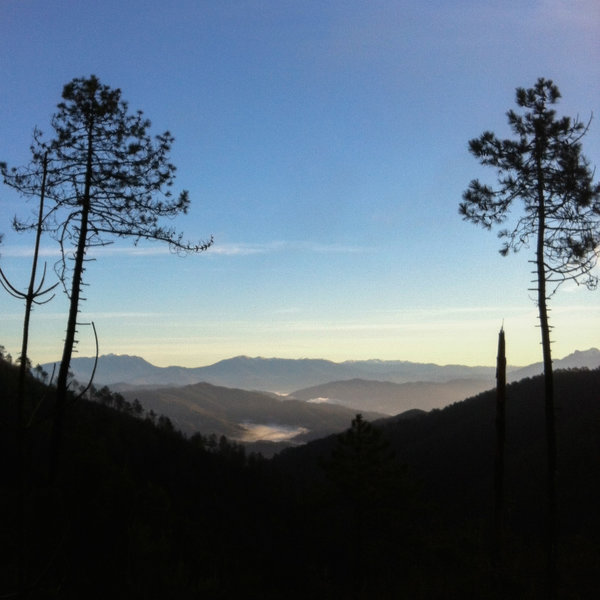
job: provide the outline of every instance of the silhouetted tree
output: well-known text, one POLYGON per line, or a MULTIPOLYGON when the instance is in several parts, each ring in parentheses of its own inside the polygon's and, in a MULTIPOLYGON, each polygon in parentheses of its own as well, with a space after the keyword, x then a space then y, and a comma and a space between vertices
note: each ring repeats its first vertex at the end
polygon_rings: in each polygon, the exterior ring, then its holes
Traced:
POLYGON ((531 237, 535 239, 535 270, 544 367, 548 473, 547 480, 548 516, 547 520, 548 588, 551 598, 556 594, 556 493, 555 489, 556 455, 553 378, 548 303, 549 298, 563 281, 570 280, 595 288, 598 280, 592 271, 598 260, 597 248, 600 244, 600 184, 593 184, 593 172, 581 151, 581 140, 590 126, 568 117, 557 118, 552 106, 561 98, 558 88, 552 81, 540 78, 532 89, 517 88, 515 101, 524 114, 510 110, 507 114, 509 124, 517 139, 500 140, 489 130, 468 143, 470 152, 484 165, 493 167, 498 174, 498 185, 495 189, 476 180, 471 181, 460 205, 460 212, 465 219, 488 228, 506 222, 516 199, 523 201, 523 212, 511 229, 502 229, 498 236, 505 241, 500 251, 503 256, 527 246, 531 237))
POLYGON ((143 407, 137 398, 133 399, 132 408, 133 414, 137 417, 141 417, 144 411, 143 407))
POLYGON ((48 372, 38 363, 34 369, 33 372, 36 378, 40 381, 44 383, 46 383, 48 379, 48 372))
MULTIPOLYGON (((399 496, 405 491, 404 471, 397 461, 389 443, 384 437, 381 431, 363 419, 362 414, 357 414, 348 430, 338 436, 336 445, 329 460, 323 463, 328 478, 336 485, 344 501, 350 504, 352 512, 351 530, 353 593, 356 598, 362 597, 368 582, 369 562, 366 557, 367 539, 369 535, 371 517, 377 513, 378 517, 389 516, 392 505, 399 505, 399 496)), ((393 517, 388 520, 393 523, 393 517)))
POLYGON ((495 498, 494 507, 494 526, 492 556, 492 560, 497 580, 502 586, 502 542, 504 515, 504 475, 505 453, 506 414, 506 349, 504 328, 499 331, 496 378, 496 414, 495 418, 496 440, 494 485, 495 498))
MULTIPOLYGON (((44 208, 47 174, 47 157, 45 153, 41 160, 41 171, 37 174, 35 167, 35 163, 29 178, 37 182, 35 187, 39 194, 39 206, 37 220, 35 227, 36 232, 29 284, 26 292, 22 292, 11 283, 4 272, 0 267, 0 283, 11 296, 24 301, 25 305, 22 333, 21 353, 18 359, 19 365, 19 373, 16 403, 16 418, 17 460, 18 485, 16 517, 17 529, 19 537, 17 551, 17 598, 23 597, 25 584, 24 575, 25 542, 24 538, 25 526, 25 484, 27 467, 25 463, 26 450, 25 445, 25 435, 27 427, 27 418, 25 414, 25 389, 28 375, 31 370, 31 362, 28 356, 29 337, 31 313, 34 305, 40 305, 49 302, 54 296, 53 291, 58 282, 51 286, 45 287, 46 267, 45 263, 43 273, 38 283, 38 262, 41 237, 43 230, 44 208)), ((0 172, 6 175, 6 166, 3 162, 0 166, 0 172)))
MULTIPOLYGON (((33 162, 39 164, 47 152, 48 160, 47 198, 54 203, 44 220, 45 228, 51 231, 59 242, 62 252, 59 272, 70 302, 63 354, 57 378, 55 425, 51 473, 55 472, 59 440, 67 395, 69 366, 76 339, 77 315, 80 303, 86 254, 90 247, 108 245, 116 237, 133 238, 136 244, 139 240, 156 240, 168 243, 172 250, 185 253, 205 251, 213 242, 187 243, 174 229, 161 226, 160 219, 188 212, 189 194, 185 191, 173 198, 170 189, 174 181, 175 167, 168 159, 173 138, 169 131, 152 138, 148 132, 150 124, 141 111, 130 114, 119 89, 111 89, 93 76, 86 78, 77 78, 64 86, 61 103, 51 122, 56 137, 43 143, 41 132, 36 132, 32 146, 33 162), (71 259, 73 264, 69 283, 67 276, 71 259)), ((9 171, 3 168, 6 183, 25 194, 35 188, 38 177, 27 169, 9 171)), ((33 224, 25 222, 15 222, 17 230, 31 229, 33 224)))

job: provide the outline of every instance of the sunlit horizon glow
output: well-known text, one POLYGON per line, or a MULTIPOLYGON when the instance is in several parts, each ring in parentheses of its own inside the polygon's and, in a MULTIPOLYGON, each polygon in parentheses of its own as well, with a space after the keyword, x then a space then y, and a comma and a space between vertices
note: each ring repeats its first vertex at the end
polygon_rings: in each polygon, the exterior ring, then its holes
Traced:
MULTIPOLYGON (((138 356, 157 366, 200 367, 237 356, 297 359, 322 359, 340 362, 355 360, 401 360, 413 362, 475 366, 490 366, 496 363, 497 333, 503 326, 507 340, 507 355, 510 366, 522 366, 541 361, 539 330, 536 326, 537 313, 534 306, 503 308, 504 318, 497 319, 501 309, 491 306, 472 309, 465 327, 465 309, 437 311, 417 310, 383 318, 325 322, 293 319, 293 312, 269 324, 242 320, 224 324, 218 320, 195 323, 190 333, 186 320, 175 314, 132 312, 97 313, 89 315, 96 325, 100 339, 100 354, 114 354, 138 356), (101 323, 110 323, 116 330, 111 336, 114 346, 107 346, 102 340, 104 334, 101 323), (161 335, 161 329, 156 330, 156 320, 163 320, 178 333, 172 335, 161 335), (118 333, 119 329, 141 332, 133 341, 118 333), (481 337, 489 332, 487 347, 482 351, 481 337), (155 337, 141 333, 154 328, 155 337), (270 347, 278 350, 271 354, 263 352, 270 347), (380 349, 376 356, 370 352, 373 347, 380 349), (354 349, 340 352, 339 346, 354 349), (538 353, 531 353, 532 346, 538 353)), ((56 341, 64 324, 64 313, 49 313, 43 317, 45 332, 34 325, 33 363, 47 363, 60 361, 61 346, 56 341), (43 339, 55 339, 45 347, 43 339)), ((566 306, 554 311, 554 327, 569 330, 569 323, 577 333, 590 322, 600 319, 600 307, 587 309, 579 306, 566 306)), ((553 345, 554 359, 562 358, 575 350, 586 350, 598 345, 595 331, 590 331, 588 336, 563 336, 562 343, 553 345)), ((91 328, 81 325, 78 352, 75 356, 91 356, 95 353, 91 328)), ((17 332, 22 324, 22 312, 5 314, 5 324, 17 332)))
MULTIPOLYGON (((11 166, 26 165, 34 126, 51 135, 50 121, 65 82, 94 73, 110 87, 120 87, 131 110, 143 109, 155 134, 168 129, 175 137, 171 159, 177 167, 176 190, 189 189, 191 213, 168 222, 194 241, 215 237, 215 246, 199 256, 175 257, 165 245, 122 241, 90 251, 81 321, 96 323, 101 353, 138 355, 158 366, 202 366, 239 355, 286 358, 321 358, 334 361, 374 359, 493 366, 499 329, 504 323, 509 364, 526 365, 542 359, 531 270, 532 249, 502 259, 496 234, 461 221, 457 206, 471 178, 494 184, 494 170, 482 168, 468 153, 467 141, 489 129, 502 138, 509 135, 505 112, 514 106, 515 87, 531 87, 539 76, 553 79, 563 94, 556 113, 586 119, 600 113, 599 31, 600 5, 594 1, 537 0, 527 3, 466 0, 423 2, 353 0, 322 3, 270 0, 205 3, 183 0, 168 8, 156 0, 92 3, 67 1, 59 9, 42 0, 6 0, 0 9, 0 47, 4 85, 0 108, 7 117, 0 125, 0 160, 11 166)), ((600 345, 600 294, 568 282, 550 300, 554 358, 600 345)), ((11 232, 12 217, 34 214, 35 202, 25 203, 6 186, 0 186, 0 267, 18 289, 28 284, 33 238, 11 232)), ((60 360, 66 319, 67 300, 59 285, 55 300, 34 310, 29 354, 34 364, 60 360)), ((22 304, 0 289, 0 341, 15 358, 21 346, 22 304)), ((600 164, 600 123, 594 118, 582 150, 593 166, 600 164)), ((56 281, 53 267, 60 254, 55 240, 45 236, 41 255, 49 284, 56 281)), ((80 327, 78 356, 91 356, 95 348, 89 327, 80 327)))

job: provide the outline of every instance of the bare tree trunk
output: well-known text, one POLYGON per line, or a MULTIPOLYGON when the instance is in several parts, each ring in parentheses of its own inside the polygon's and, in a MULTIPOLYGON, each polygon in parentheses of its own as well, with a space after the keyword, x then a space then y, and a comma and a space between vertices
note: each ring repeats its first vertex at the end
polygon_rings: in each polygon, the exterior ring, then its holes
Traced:
POLYGON ((502 586, 503 579, 502 572, 502 544, 504 509, 504 459, 505 437, 505 416, 506 380, 505 334, 502 327, 499 333, 496 378, 497 382, 496 391, 496 416, 495 420, 496 440, 494 490, 495 494, 493 543, 492 552, 492 562, 497 586, 502 586))
POLYGON ((93 123, 90 123, 88 130, 88 140, 86 174, 84 191, 81 201, 81 215, 78 242, 75 257, 70 298, 69 312, 62 358, 57 378, 56 401, 50 460, 50 481, 54 481, 57 474, 65 408, 68 390, 68 377, 75 340, 83 273, 88 232, 88 219, 89 215, 92 165, 92 159, 93 123))
POLYGON ((550 333, 545 293, 540 289, 540 299, 539 314, 542 337, 544 372, 544 388, 547 470, 546 493, 547 500, 546 529, 547 575, 548 598, 556 598, 557 573, 556 556, 556 539, 557 535, 556 528, 557 511, 556 488, 557 453, 555 414, 553 368, 552 366, 550 333))
POLYGON ((538 230, 536 254, 537 285, 538 293, 538 304, 543 356, 546 442, 547 470, 546 487, 546 523, 545 527, 546 545, 546 577, 547 595, 549 599, 555 599, 557 594, 556 521, 557 514, 556 487, 557 450, 556 437, 554 397, 554 383, 551 351, 550 328, 548 316, 546 284, 546 268, 544 260, 545 217, 544 176, 539 151, 537 160, 538 178, 538 230))
POLYGON ((33 304, 37 296, 44 293, 41 288, 42 284, 36 288, 37 268, 42 227, 47 173, 47 153, 43 160, 43 170, 37 228, 31 272, 28 290, 25 296, 25 308, 17 392, 17 422, 16 426, 17 446, 17 462, 18 484, 16 522, 18 539, 17 550, 17 598, 24 598, 26 581, 25 561, 26 551, 25 518, 26 478, 27 467, 25 457, 26 435, 25 411, 24 407, 26 378, 29 362, 27 357, 30 320, 33 304))

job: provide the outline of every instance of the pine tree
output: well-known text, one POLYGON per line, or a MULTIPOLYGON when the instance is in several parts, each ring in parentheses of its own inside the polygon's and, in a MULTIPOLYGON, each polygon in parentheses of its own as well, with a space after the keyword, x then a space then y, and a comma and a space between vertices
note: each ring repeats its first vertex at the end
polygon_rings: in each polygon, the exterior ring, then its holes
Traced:
POLYGON ((556 595, 556 470, 557 456, 554 405, 554 393, 548 301, 563 281, 571 280, 594 289, 599 281, 592 270, 597 263, 600 240, 600 184, 593 182, 593 171, 581 151, 581 140, 590 126, 568 117, 557 118, 552 106, 558 102, 561 93, 552 81, 540 78, 532 89, 517 88, 516 101, 523 114, 508 110, 508 121, 515 138, 501 140, 489 131, 469 142, 470 152, 484 165, 493 167, 498 175, 498 188, 493 188, 474 179, 463 195, 459 210, 464 219, 487 228, 505 223, 517 200, 523 202, 523 212, 511 229, 501 229, 498 236, 505 241, 500 251, 503 256, 528 246, 530 239, 535 239, 535 281, 543 352, 547 449, 547 581, 549 598, 556 595))
POLYGON ((342 504, 347 503, 351 510, 350 528, 351 537, 348 541, 350 546, 352 566, 352 592, 354 598, 368 597, 366 588, 372 583, 370 573, 380 560, 372 556, 385 546, 384 540, 379 538, 382 533, 381 529, 373 531, 374 523, 382 520, 388 531, 397 527, 398 512, 405 508, 405 498, 408 493, 408 488, 405 469, 398 461, 393 450, 381 430, 364 420, 360 413, 351 421, 351 427, 337 437, 337 442, 329 460, 324 462, 323 466, 328 477, 339 491, 342 504))
MULTIPOLYGON (((141 111, 130 113, 126 102, 121 99, 121 90, 109 88, 92 75, 88 78, 77 78, 64 86, 61 101, 51 123, 55 136, 45 143, 37 130, 32 145, 33 167, 9 170, 3 166, 2 173, 6 183, 26 195, 34 195, 43 158, 47 155, 46 197, 53 204, 44 218, 44 227, 58 240, 62 253, 59 274, 70 300, 63 354, 57 378, 56 413, 52 473, 56 470, 57 452, 68 389, 69 366, 76 341, 77 323, 87 252, 91 247, 108 245, 116 238, 133 238, 135 244, 141 240, 155 240, 166 242, 175 252, 194 253, 206 250, 213 242, 188 243, 172 228, 162 226, 160 220, 188 212, 190 200, 186 191, 174 198, 170 189, 174 182, 175 166, 168 161, 173 138, 168 131, 152 138, 148 131, 151 125, 141 111)), ((16 230, 30 230, 34 224, 26 222, 15 222, 16 230)))

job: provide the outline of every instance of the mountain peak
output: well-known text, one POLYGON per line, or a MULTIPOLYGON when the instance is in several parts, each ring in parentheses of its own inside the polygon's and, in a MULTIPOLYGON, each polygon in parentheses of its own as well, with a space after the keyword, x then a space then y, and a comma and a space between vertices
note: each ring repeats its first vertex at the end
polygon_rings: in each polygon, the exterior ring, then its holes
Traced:
POLYGON ((596 356, 600 355, 600 351, 598 348, 592 347, 584 351, 576 350, 565 358, 567 358, 570 356, 596 356))

